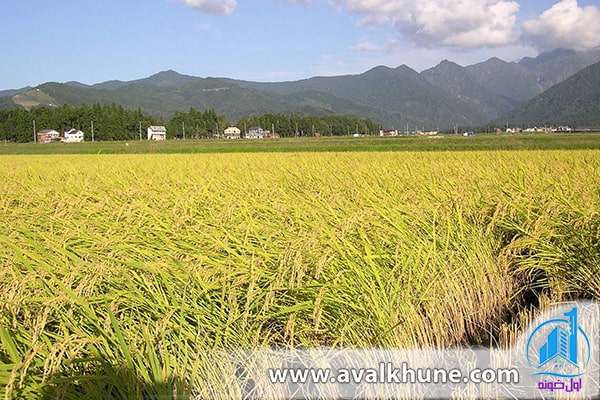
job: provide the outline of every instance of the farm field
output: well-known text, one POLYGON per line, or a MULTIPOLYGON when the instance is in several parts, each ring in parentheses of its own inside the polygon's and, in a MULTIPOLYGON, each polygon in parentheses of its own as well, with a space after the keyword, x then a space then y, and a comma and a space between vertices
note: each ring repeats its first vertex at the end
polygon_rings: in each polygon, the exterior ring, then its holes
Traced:
MULTIPOLYGON (((326 151, 314 151, 318 139, 310 139, 302 150, 205 151, 164 146, 165 153, 215 153, 211 154, 97 154, 97 149, 149 152, 132 144, 84 144, 87 154, 0 155, 0 329, 0 394, 7 398, 209 398, 238 398, 241 390, 212 365, 207 354, 218 349, 270 347, 400 347, 503 346, 511 342, 532 310, 554 301, 576 298, 600 299, 600 153, 595 135, 582 135, 577 150, 538 150, 543 142, 518 150, 475 138, 422 139, 419 143, 479 143, 479 150, 458 151, 452 146, 434 151, 369 151, 369 147, 390 141, 365 141, 361 151, 350 151, 341 140, 326 151)), ((28 153, 52 147, 8 144, 4 153, 28 153)))
POLYGON ((357 137, 347 136, 325 137, 310 137, 252 140, 229 140, 221 139, 149 141, 109 142, 91 142, 63 144, 59 143, 42 144, 26 143, 0 143, 0 154, 152 154, 223 153, 271 152, 275 153, 290 152, 327 152, 436 151, 511 150, 523 150, 600 149, 600 133, 567 134, 563 133, 524 133, 522 134, 481 134, 474 137, 464 137, 460 135, 439 135, 434 137, 414 136, 386 137, 371 136, 357 137))

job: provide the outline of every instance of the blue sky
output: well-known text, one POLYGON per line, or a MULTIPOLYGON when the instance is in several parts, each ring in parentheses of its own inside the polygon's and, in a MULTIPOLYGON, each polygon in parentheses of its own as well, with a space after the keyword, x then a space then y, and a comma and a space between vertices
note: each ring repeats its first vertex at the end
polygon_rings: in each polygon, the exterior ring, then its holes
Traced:
POLYGON ((193 76, 219 76, 262 81, 294 80, 320 75, 336 75, 363 72, 377 65, 397 66, 405 64, 419 71, 434 66, 445 58, 465 66, 495 56, 512 61, 558 47, 591 49, 600 47, 600 0, 143 0, 60 0, 34 0, 8 1, 0 3, 0 23, 3 28, 0 65, 0 90, 40 84, 49 81, 65 82, 73 80, 91 84, 113 79, 128 80, 143 78, 168 68, 193 76))

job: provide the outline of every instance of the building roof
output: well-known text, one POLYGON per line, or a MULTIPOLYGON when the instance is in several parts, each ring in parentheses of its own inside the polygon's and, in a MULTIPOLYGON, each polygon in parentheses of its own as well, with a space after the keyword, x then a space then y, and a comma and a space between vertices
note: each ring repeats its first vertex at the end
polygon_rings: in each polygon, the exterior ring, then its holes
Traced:
POLYGON ((151 126, 147 129, 149 129, 155 132, 165 132, 166 134, 166 127, 162 126, 151 126))

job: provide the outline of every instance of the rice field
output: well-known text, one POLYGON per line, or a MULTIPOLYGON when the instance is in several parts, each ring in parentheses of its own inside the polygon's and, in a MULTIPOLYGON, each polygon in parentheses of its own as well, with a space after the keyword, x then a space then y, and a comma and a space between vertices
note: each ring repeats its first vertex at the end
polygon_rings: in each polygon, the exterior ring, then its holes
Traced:
POLYGON ((241 392, 233 377, 215 368, 210 355, 221 349, 269 347, 447 347, 468 345, 503 346, 514 340, 532 307, 570 298, 600 298, 600 153, 596 150, 397 152, 72 155, 7 155, 0 157, 0 306, 0 394, 6 398, 239 398, 241 392))

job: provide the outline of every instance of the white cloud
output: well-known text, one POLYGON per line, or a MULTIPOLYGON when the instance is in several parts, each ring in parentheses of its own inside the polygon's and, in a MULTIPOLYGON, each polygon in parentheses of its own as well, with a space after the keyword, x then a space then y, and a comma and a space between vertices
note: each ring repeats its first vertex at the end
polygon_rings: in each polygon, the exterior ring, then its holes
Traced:
MULTIPOLYGON (((181 0, 183 3, 192 8, 206 13, 218 15, 229 15, 233 13, 237 6, 237 0, 181 0)), ((277 0, 292 4, 297 3, 306 6, 310 5, 311 0, 277 0)))
POLYGON ((369 40, 365 40, 358 43, 350 48, 353 51, 360 53, 365 53, 378 52, 382 50, 381 46, 379 46, 375 44, 369 40))
POLYGON ((237 6, 237 0, 182 0, 186 5, 192 8, 206 13, 220 15, 230 15, 234 11, 237 6))
POLYGON ((502 46, 516 42, 516 36, 514 30, 516 15, 521 7, 515 0, 398 0, 394 1, 384 0, 329 0, 339 8, 360 17, 359 25, 367 25, 391 23, 405 36, 417 44, 433 47, 440 46, 456 48, 470 48, 502 46))
POLYGON ((522 40, 532 44, 543 50, 559 48, 566 48, 576 50, 587 50, 596 48, 600 46, 600 10, 597 6, 580 7, 577 0, 563 0, 541 14, 539 18, 524 22, 522 28, 522 40))
POLYGON ((311 0, 281 0, 279 1, 283 1, 287 3, 297 3, 302 5, 307 6, 310 4, 311 0))

